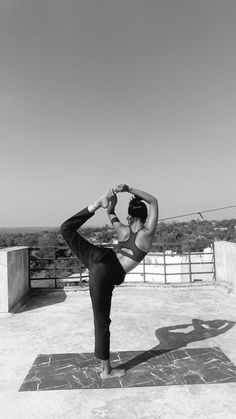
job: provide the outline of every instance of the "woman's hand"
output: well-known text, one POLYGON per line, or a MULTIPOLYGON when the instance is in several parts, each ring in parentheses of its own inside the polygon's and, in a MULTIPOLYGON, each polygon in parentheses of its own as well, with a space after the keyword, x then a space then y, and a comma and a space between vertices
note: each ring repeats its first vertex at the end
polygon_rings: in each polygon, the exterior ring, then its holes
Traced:
POLYGON ((115 187, 115 191, 116 193, 123 192, 129 192, 130 190, 129 186, 125 184, 120 184, 115 187))

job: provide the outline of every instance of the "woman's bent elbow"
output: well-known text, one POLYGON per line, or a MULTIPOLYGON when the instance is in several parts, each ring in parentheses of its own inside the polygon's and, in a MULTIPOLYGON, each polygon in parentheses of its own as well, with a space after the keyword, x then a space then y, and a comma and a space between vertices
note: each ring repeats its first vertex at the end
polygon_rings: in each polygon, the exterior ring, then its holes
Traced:
POLYGON ((158 202, 157 198, 153 197, 152 202, 151 200, 151 204, 158 206, 158 202))

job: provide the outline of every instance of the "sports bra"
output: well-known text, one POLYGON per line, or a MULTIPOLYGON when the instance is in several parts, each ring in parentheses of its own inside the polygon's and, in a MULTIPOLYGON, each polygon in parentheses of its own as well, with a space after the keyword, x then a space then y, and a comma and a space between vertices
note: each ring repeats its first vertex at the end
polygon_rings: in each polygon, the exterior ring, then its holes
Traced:
POLYGON ((138 231, 135 234, 130 228, 130 235, 128 239, 129 240, 118 242, 116 252, 128 257, 137 262, 141 262, 141 261, 145 256, 148 252, 145 252, 141 250, 136 246, 135 241, 138 231), (132 254, 128 252, 125 251, 125 249, 133 251, 132 252, 132 254))

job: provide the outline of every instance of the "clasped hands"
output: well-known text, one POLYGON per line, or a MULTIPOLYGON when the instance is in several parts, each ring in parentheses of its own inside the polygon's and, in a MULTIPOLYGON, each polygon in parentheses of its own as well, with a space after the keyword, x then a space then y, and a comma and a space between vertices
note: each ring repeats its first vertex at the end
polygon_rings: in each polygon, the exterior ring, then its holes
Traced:
POLYGON ((108 191, 108 195, 109 199, 113 198, 117 193, 124 192, 130 192, 130 187, 128 185, 124 184, 120 184, 118 185, 114 188, 112 188, 108 191))
POLYGON ((125 184, 119 184, 114 188, 110 189, 108 193, 109 199, 109 212, 114 209, 117 203, 117 198, 116 194, 122 192, 129 192, 130 190, 129 186, 125 184))
POLYGON ((114 188, 112 188, 112 190, 115 194, 121 192, 130 192, 130 187, 128 185, 124 184, 119 184, 114 188))

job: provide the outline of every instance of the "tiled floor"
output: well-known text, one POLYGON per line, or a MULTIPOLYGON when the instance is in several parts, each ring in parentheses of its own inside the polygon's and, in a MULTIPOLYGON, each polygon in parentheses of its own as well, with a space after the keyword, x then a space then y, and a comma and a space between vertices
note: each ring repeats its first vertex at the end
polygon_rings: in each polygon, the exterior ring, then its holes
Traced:
POLYGON ((113 353, 111 359, 113 366, 117 368, 126 368, 126 376, 120 378, 101 380, 100 375, 100 362, 89 353, 76 354, 60 354, 38 355, 33 365, 21 386, 20 391, 31 391, 54 390, 114 388, 137 387, 160 386, 170 385, 203 384, 236 382, 236 368, 234 365, 219 348, 198 348, 194 349, 185 349, 170 351, 130 351, 113 353))

